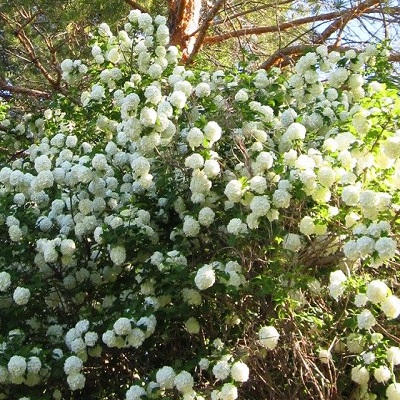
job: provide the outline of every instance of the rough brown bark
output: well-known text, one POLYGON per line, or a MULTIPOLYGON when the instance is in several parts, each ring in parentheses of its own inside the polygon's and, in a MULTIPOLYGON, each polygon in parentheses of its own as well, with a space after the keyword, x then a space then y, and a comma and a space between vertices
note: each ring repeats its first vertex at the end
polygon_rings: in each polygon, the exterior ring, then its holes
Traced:
POLYGON ((170 43, 180 48, 182 52, 182 61, 186 62, 193 50, 196 40, 196 36, 194 33, 198 30, 200 21, 201 0, 171 0, 169 3, 169 18, 168 23, 170 30, 171 37, 170 38, 170 43))

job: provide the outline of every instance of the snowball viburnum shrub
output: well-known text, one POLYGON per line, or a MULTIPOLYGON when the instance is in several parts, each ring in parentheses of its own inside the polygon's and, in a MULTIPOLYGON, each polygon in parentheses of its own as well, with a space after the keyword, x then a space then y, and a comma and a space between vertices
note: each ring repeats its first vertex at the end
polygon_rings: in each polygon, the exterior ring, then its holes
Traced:
MULTIPOLYGON (((324 45, 300 58, 292 72, 281 70, 245 72, 191 70, 178 64, 179 51, 170 45, 166 19, 132 10, 121 31, 114 33, 104 22, 92 39, 92 60, 64 60, 59 68, 79 106, 63 96, 39 118, 25 118, 34 140, 24 153, 3 164, 0 170, 0 236, 3 247, 0 259, 0 297, 1 325, 0 395, 4 398, 29 395, 43 399, 79 398, 89 392, 98 398, 122 398, 131 399, 167 397, 227 399, 273 397, 275 393, 260 375, 264 367, 288 392, 287 399, 304 393, 316 399, 328 386, 329 368, 340 362, 342 398, 355 397, 350 392, 355 385, 368 391, 371 380, 388 386, 386 394, 395 397, 397 388, 392 382, 392 366, 400 363, 393 339, 374 330, 400 316, 400 300, 391 279, 398 259, 398 221, 400 174, 400 102, 396 90, 380 82, 376 64, 382 61, 382 51, 369 47, 365 52, 329 53, 324 45), (313 382, 302 390, 296 390, 305 382, 313 382)), ((0 110, 1 135, 14 123, 0 110)))

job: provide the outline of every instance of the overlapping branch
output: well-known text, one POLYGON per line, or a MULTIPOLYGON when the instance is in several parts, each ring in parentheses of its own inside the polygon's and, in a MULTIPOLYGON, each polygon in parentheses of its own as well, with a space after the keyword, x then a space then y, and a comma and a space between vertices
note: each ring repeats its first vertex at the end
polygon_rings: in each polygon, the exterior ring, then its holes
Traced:
POLYGON ((22 94, 31 97, 39 98, 44 99, 48 99, 51 97, 51 93, 47 91, 43 91, 30 88, 22 87, 8 84, 4 81, 0 79, 0 97, 7 98, 9 93, 10 94, 22 94))
MULTIPOLYGON (((64 93, 65 91, 61 84, 61 77, 60 72, 56 66, 57 64, 57 59, 55 50, 51 44, 50 39, 36 29, 37 33, 39 33, 43 42, 47 45, 54 68, 53 72, 55 76, 46 68, 38 56, 35 48, 25 29, 29 25, 34 21, 38 14, 24 15, 22 10, 20 10, 21 17, 26 19, 22 23, 13 20, 3 12, 0 12, 0 19, 11 28, 15 36, 23 49, 27 60, 36 67, 36 68, 54 90, 60 93, 64 93)), ((7 87, 6 91, 17 93, 23 93, 37 97, 43 96, 48 97, 47 92, 40 91, 33 89, 18 87, 16 89, 12 89, 10 85, 3 82, 3 86, 7 87)))

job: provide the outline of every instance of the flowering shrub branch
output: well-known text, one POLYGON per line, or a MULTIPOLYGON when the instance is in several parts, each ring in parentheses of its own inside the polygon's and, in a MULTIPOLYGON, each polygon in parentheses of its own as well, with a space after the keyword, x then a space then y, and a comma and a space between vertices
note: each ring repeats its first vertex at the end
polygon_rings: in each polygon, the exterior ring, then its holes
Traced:
POLYGON ((0 238, 3 248, 0 264, 1 353, 0 364, 1 395, 6 399, 155 398, 213 399, 260 398, 322 398, 384 396, 395 400, 400 394, 396 368, 400 359, 395 320, 400 314, 400 300, 396 293, 400 165, 400 104, 397 92, 372 78, 371 68, 382 53, 370 45, 362 54, 329 52, 323 45, 301 58, 289 76, 278 70, 248 72, 196 71, 177 65, 178 50, 170 45, 165 17, 153 17, 137 10, 130 13, 124 29, 115 34, 102 23, 92 45, 93 65, 67 59, 61 63, 62 77, 80 97, 80 106, 63 97, 29 126, 37 140, 23 156, 5 164, 0 171, 0 238))

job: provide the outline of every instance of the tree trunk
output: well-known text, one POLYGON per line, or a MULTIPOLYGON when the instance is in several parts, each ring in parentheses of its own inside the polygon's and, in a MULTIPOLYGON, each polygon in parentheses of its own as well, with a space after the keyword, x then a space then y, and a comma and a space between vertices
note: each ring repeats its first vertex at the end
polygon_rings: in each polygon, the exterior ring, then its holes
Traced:
POLYGON ((199 27, 201 4, 201 0, 171 0, 169 3, 169 18, 168 23, 170 30, 170 43, 180 48, 182 52, 182 61, 185 62, 193 51, 193 48, 196 41, 196 33, 199 27))

